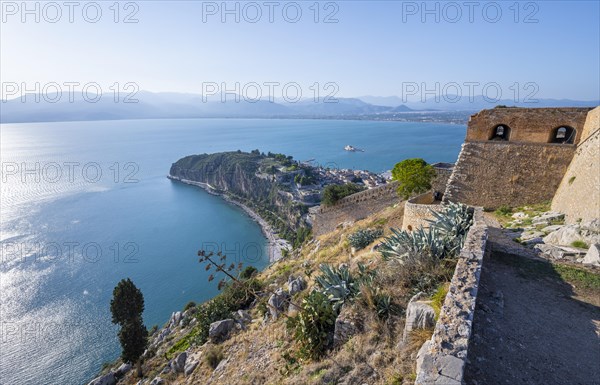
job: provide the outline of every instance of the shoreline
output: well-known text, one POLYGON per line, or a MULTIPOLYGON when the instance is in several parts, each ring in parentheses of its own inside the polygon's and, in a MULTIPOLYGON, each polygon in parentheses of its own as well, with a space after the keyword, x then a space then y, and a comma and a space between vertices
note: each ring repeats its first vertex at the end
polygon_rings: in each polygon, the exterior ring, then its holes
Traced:
POLYGON ((166 175, 168 179, 190 185, 199 187, 208 193, 212 195, 221 197, 223 200, 240 208, 251 218, 260 225, 263 235, 267 238, 268 244, 267 251, 269 259, 269 264, 280 260, 283 256, 282 250, 291 248, 288 241, 281 238, 277 237, 270 224, 265 221, 262 217, 246 205, 231 198, 219 192, 208 183, 198 182, 169 175, 166 175))

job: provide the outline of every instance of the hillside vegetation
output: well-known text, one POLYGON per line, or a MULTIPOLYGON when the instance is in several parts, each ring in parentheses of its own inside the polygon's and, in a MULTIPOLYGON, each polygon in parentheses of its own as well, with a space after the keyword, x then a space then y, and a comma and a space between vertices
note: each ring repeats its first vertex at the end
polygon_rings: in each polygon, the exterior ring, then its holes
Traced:
MULTIPOLYGON (((348 223, 330 233, 308 242, 287 257, 275 263, 259 274, 253 274, 251 270, 242 270, 236 281, 224 280, 222 294, 204 304, 197 306, 189 306, 182 316, 151 336, 149 350, 144 364, 145 384, 160 377, 164 384, 364 384, 406 384, 414 382, 416 352, 432 333, 430 329, 412 331, 406 341, 402 341, 405 311, 410 298, 420 292, 431 298, 438 311, 456 263, 456 253, 447 247, 444 255, 433 255, 428 245, 414 245, 422 257, 410 258, 400 255, 384 258, 378 247, 390 246, 394 235, 389 228, 400 228, 404 207, 399 204, 352 224, 348 223), (222 335, 212 335, 210 323, 226 318, 236 320, 235 325, 222 335), (175 365, 185 350, 187 365, 196 364, 187 375, 175 365), (272 301, 280 293, 282 302, 272 301)), ((137 384, 139 380, 130 373, 120 383, 137 384)), ((210 264, 222 259, 212 255, 210 264)), ((200 264, 198 268, 215 269, 200 264)), ((223 266, 230 264, 224 259, 223 266)))

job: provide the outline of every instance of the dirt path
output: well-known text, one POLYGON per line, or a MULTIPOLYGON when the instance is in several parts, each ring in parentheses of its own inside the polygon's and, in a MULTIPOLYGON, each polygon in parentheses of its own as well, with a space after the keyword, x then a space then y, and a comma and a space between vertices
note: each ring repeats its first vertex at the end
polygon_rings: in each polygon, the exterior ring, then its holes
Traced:
POLYGON ((498 229, 491 229, 490 235, 493 251, 484 261, 465 375, 466 384, 488 385, 495 384, 533 384, 548 385, 555 384, 581 385, 600 384, 600 308, 581 299, 574 299, 573 287, 562 279, 547 262, 542 262, 507 252, 501 233, 498 229))

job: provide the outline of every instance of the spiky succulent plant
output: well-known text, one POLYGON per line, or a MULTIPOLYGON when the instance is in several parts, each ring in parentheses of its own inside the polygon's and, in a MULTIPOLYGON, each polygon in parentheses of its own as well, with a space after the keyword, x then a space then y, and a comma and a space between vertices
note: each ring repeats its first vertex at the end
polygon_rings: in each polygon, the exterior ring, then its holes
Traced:
POLYGON ((383 230, 379 229, 361 229, 349 235, 348 239, 352 247, 359 250, 364 248, 370 244, 376 239, 383 235, 383 230))
POLYGON ((326 295, 331 302, 335 311, 338 311, 341 306, 348 300, 354 298, 360 291, 359 283, 354 278, 347 267, 343 265, 338 268, 325 264, 321 264, 320 269, 322 274, 315 279, 320 288, 322 293, 326 295))
POLYGON ((406 231, 391 229, 392 235, 386 238, 382 243, 380 250, 385 259, 393 259, 404 263, 411 259, 424 257, 439 259, 457 254, 463 246, 468 231, 473 222, 472 209, 462 204, 450 203, 443 206, 439 212, 431 210, 434 220, 428 220, 430 226, 426 229, 421 226, 413 231, 406 231))

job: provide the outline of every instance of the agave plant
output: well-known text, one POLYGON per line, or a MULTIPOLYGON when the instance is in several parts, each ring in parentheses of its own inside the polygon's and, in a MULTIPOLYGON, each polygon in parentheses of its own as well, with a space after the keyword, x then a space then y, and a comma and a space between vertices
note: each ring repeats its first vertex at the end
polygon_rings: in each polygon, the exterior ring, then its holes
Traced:
POLYGON ((329 265, 323 263, 320 267, 322 274, 316 278, 317 283, 321 289, 320 291, 328 297, 333 306, 333 309, 337 312, 344 303, 358 295, 360 289, 359 284, 351 274, 346 266, 342 266, 339 268, 333 268, 329 265))
POLYGON ((449 251, 453 252, 462 249, 469 229, 473 223, 473 216, 472 209, 463 204, 450 202, 442 208, 440 212, 430 210, 435 219, 431 220, 427 220, 431 225, 431 227, 435 227, 444 238, 449 251))
POLYGON ((348 235, 348 239, 351 245, 358 250, 365 248, 375 240, 383 235, 383 231, 380 229, 361 229, 352 234, 348 235))
POLYGON ((410 257, 416 255, 421 255, 425 254, 434 258, 443 258, 446 253, 446 246, 443 239, 436 227, 429 227, 427 230, 421 227, 411 232, 391 229, 393 234, 382 242, 380 249, 382 254, 385 259, 394 259, 404 263, 410 257))

